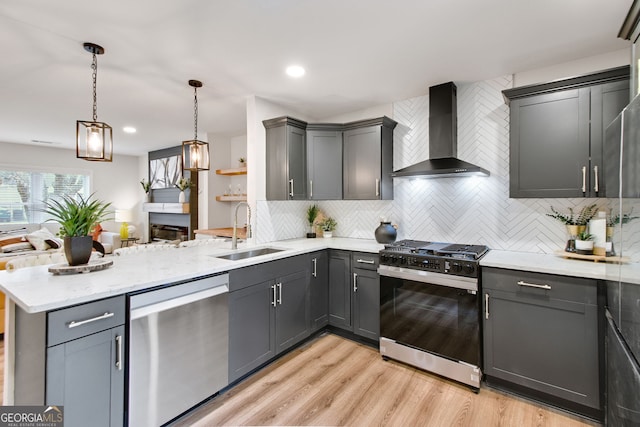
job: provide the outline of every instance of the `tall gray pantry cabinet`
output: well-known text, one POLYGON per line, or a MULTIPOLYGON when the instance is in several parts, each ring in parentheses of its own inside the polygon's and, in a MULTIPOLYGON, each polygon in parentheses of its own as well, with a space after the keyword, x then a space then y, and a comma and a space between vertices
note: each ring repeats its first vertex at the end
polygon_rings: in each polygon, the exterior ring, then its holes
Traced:
POLYGON ((605 174, 607 166, 603 158, 605 129, 629 101, 629 67, 626 66, 583 76, 541 84, 514 88, 502 91, 510 108, 510 198, 592 197, 606 197, 605 174))

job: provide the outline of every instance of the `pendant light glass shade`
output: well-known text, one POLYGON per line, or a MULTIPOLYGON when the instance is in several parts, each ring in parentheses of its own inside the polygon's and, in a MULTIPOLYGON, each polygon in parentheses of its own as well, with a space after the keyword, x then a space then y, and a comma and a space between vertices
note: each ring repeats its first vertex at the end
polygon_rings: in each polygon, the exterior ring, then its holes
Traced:
POLYGON ((112 128, 108 124, 97 121, 97 92, 96 88, 97 74, 97 55, 103 54, 104 50, 101 46, 91 43, 83 43, 84 49, 93 55, 92 67, 93 91, 93 121, 78 120, 76 123, 76 152, 77 158, 93 161, 102 161, 111 162, 113 149, 112 138, 112 128))
POLYGON ((198 140, 197 135, 198 106, 197 95, 197 88, 204 86, 200 81, 194 80, 189 80, 189 85, 194 88, 194 137, 192 140, 182 141, 183 170, 195 171, 210 170, 209 145, 207 142, 198 140))

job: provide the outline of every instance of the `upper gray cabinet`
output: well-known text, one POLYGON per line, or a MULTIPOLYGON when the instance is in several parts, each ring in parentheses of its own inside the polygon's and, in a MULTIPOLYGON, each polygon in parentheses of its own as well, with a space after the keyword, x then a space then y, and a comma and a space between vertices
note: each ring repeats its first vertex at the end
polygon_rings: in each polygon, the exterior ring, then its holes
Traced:
POLYGON ((393 200, 393 183, 390 175, 393 168, 393 130, 398 123, 386 117, 350 123, 345 125, 343 137, 343 198, 350 200, 393 200))
POLYGON ((306 183, 306 123, 289 117, 282 117, 263 121, 266 131, 266 194, 267 200, 303 200, 307 198, 306 183))
POLYGON ((629 67, 625 66, 588 75, 536 85, 519 87, 502 91, 510 109, 510 198, 606 197, 604 178, 603 150, 604 132, 607 126, 629 101, 629 67))
POLYGON ((342 125, 332 125, 326 124, 314 125, 310 124, 307 128, 307 170, 308 200, 342 200, 343 181, 342 176, 343 165, 342 125))
POLYGON ((363 200, 393 200, 393 182, 390 176, 393 166, 393 130, 398 123, 386 117, 364 120, 342 124, 311 124, 289 117, 281 117, 263 121, 266 131, 266 162, 267 200, 338 200, 342 199, 363 200))

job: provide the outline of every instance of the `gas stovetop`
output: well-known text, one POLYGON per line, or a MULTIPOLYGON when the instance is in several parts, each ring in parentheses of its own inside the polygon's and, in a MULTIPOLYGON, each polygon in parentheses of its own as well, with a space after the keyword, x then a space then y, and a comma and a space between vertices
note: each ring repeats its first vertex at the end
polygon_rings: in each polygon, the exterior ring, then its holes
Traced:
POLYGON ((407 240, 403 240, 394 243, 385 245, 384 249, 380 251, 380 265, 394 266, 404 268, 429 271, 468 277, 478 277, 478 260, 490 249, 483 245, 471 245, 407 240))

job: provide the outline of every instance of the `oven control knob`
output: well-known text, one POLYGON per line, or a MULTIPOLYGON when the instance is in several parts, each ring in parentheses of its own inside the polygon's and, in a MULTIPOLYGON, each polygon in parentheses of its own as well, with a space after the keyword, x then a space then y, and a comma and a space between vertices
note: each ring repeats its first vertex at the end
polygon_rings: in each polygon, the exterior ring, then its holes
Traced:
POLYGON ((401 264, 407 264, 407 258, 402 256, 400 256, 399 259, 401 264))
POLYGON ((472 264, 468 264, 464 265, 464 272, 468 274, 473 274, 475 271, 474 265, 472 264))
POLYGON ((462 265, 456 262, 455 261, 452 265, 452 270, 455 272, 461 272, 462 270, 462 265))

